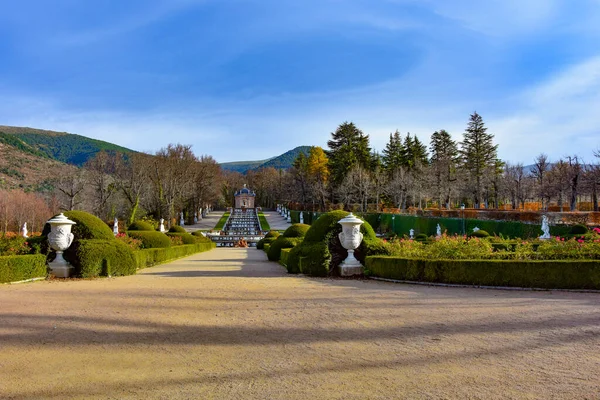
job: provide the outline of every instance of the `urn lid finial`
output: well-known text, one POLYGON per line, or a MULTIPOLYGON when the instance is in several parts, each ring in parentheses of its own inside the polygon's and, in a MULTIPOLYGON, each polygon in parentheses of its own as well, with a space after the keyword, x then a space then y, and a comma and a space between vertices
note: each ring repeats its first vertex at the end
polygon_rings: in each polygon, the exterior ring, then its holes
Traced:
POLYGON ((69 219, 62 213, 58 215, 46 222, 52 225, 74 225, 77 223, 69 219))
POLYGON ((352 214, 352 212, 344 218, 337 222, 343 225, 346 224, 352 224, 359 225, 363 223, 363 221, 352 214))

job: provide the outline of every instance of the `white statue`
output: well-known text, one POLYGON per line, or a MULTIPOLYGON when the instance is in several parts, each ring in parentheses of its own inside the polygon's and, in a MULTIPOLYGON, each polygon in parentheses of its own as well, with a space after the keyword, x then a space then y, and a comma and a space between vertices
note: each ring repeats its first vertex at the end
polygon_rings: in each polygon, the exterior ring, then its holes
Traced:
POLYGON ((441 227, 438 223, 437 225, 436 232, 436 236, 437 238, 441 238, 442 234, 441 227))
POLYGON ((194 224, 197 224, 198 222, 198 217, 196 211, 194 214, 194 224))
POLYGON ((414 233, 415 233, 414 229, 410 229, 409 231, 410 239, 414 239, 414 233))
POLYGON ((24 238, 28 238, 28 234, 27 223, 26 221, 23 225, 21 233, 24 238))
POLYGON ((185 224, 183 210, 180 214, 180 226, 184 226, 185 224))
POLYGON ((116 216, 114 219, 113 228, 113 232, 115 236, 117 236, 119 232, 118 227, 118 220, 116 216))
POLYGON ((164 224, 164 219, 162 218, 161 217, 160 222, 159 231, 163 233, 166 231, 164 224))
POLYGON ((304 224, 303 212, 301 212, 299 218, 301 224, 304 224))
POLYGON ((480 230, 481 229, 476 226, 477 227, 473 228, 473 232, 476 232, 480 230))
POLYGON ((543 234, 538 238, 543 239, 549 239, 551 238, 550 231, 549 221, 547 216, 545 214, 542 218, 542 227, 541 227, 543 234))

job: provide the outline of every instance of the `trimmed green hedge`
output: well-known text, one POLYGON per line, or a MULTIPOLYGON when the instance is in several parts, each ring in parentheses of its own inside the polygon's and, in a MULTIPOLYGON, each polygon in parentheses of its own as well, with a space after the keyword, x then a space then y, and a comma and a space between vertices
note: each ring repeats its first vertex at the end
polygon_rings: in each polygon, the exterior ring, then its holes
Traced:
POLYGON ((155 231, 154 227, 149 223, 145 221, 137 220, 132 223, 128 228, 129 231, 155 231))
POLYGON ((116 240, 105 240, 92 239, 88 240, 81 240, 76 243, 73 254, 68 260, 75 269, 75 275, 85 278, 89 278, 101 276, 118 276, 135 274, 136 268, 136 264, 133 252, 126 244, 116 240))
POLYGON ((222 230, 230 215, 230 212, 225 212, 218 222, 217 223, 214 229, 215 230, 222 230))
MULTIPOLYGON (((77 224, 73 225, 71 230, 76 240, 95 239, 107 240, 114 239, 114 233, 106 223, 94 215, 81 211, 67 211, 63 214, 68 218, 77 224)), ((42 235, 47 237, 50 232, 50 224, 46 223, 42 232, 42 235)))
POLYGON ((196 239, 196 243, 212 243, 212 240, 209 238, 203 235, 202 235, 201 231, 198 230, 191 233, 196 239))
POLYGON ((46 256, 42 254, 38 254, 34 255, 4 256, 0 256, 0 283, 15 282, 35 278, 44 277, 47 275, 46 256))
MULTIPOLYGON (((336 267, 347 257, 347 251, 340 243, 338 236, 342 229, 338 221, 350 214, 345 211, 339 210, 322 214, 311 226, 307 232, 302 243, 291 251, 287 263, 288 273, 302 273, 315 276, 327 276, 330 272, 334 272, 336 267)), ((390 251, 383 241, 377 238, 369 223, 365 221, 360 228, 363 235, 363 240, 360 246, 355 252, 355 256, 363 263, 366 256, 382 254, 389 255, 390 251)))
POLYGON ((282 249, 291 248, 295 247, 302 242, 302 238, 287 238, 282 235, 278 237, 275 241, 271 243, 269 248, 267 254, 269 261, 277 261, 280 259, 281 251, 282 249))
POLYGON ((257 242, 257 249, 263 249, 264 251, 266 244, 270 244, 276 240, 281 234, 277 231, 271 230, 265 236, 265 237, 257 242))
POLYGON ((170 233, 187 233, 187 231, 182 227, 177 225, 172 225, 168 231, 170 233))
POLYGON ((191 245, 174 246, 169 248, 161 248, 145 249, 133 252, 137 268, 140 269, 153 266, 162 263, 175 259, 185 257, 197 253, 211 250, 216 247, 215 243, 212 242, 208 243, 198 243, 191 245))
POLYGON ((154 231, 128 231, 127 234, 131 237, 142 241, 142 247, 146 249, 153 248, 167 248, 171 246, 171 242, 169 238, 166 234, 160 232, 154 231))
POLYGON ((270 250, 271 243, 265 243, 264 246, 264 252, 268 254, 269 248, 270 250))
MULTIPOLYGON (((373 229, 378 230, 393 232, 400 236, 409 235, 409 230, 414 229, 416 234, 422 233, 428 236, 435 236, 437 224, 439 224, 443 232, 447 231, 448 235, 459 234, 463 234, 463 218, 433 218, 405 215, 395 214, 394 220, 392 220, 393 214, 370 213, 361 215, 361 217, 372 225, 373 229)), ((476 226, 492 235, 502 235, 505 237, 526 239, 539 237, 542 233, 541 224, 531 224, 520 222, 471 219, 464 219, 465 233, 470 234, 476 226)), ((555 225, 550 227, 550 232, 552 236, 561 236, 570 233, 571 226, 565 225, 555 225)))
POLYGON ((366 268, 372 276, 400 280, 488 286, 504 286, 552 289, 558 288, 565 289, 600 289, 600 261, 594 260, 570 260, 532 261, 510 260, 421 260, 379 256, 373 256, 366 259, 366 268))
POLYGON ((282 235, 285 237, 290 238, 295 238, 304 237, 309 229, 311 225, 296 223, 289 227, 284 231, 282 235))
POLYGON ((286 266, 291 248, 284 248, 286 249, 282 249, 280 255, 280 264, 284 266, 286 266))
POLYGON ((197 243, 197 238, 192 235, 188 233, 183 233, 175 232, 177 233, 169 232, 165 234, 168 236, 175 237, 181 237, 184 245, 193 244, 197 243))

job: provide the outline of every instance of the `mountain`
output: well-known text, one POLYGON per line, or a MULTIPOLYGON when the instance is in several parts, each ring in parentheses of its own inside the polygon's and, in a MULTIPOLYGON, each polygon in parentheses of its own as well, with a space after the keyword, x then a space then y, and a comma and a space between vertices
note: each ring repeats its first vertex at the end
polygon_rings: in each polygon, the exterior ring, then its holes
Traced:
POLYGON ((299 146, 280 155, 266 160, 256 161, 242 161, 223 163, 219 165, 225 170, 234 171, 242 173, 245 173, 250 170, 254 170, 271 167, 278 169, 287 169, 292 167, 294 161, 302 151, 307 156, 311 146, 299 146))
POLYGON ((107 142, 90 138, 75 134, 22 127, 0 126, 0 142, 17 148, 27 153, 40 157, 44 157, 65 163, 81 166, 101 150, 107 151, 127 153, 133 152, 132 150, 107 142))

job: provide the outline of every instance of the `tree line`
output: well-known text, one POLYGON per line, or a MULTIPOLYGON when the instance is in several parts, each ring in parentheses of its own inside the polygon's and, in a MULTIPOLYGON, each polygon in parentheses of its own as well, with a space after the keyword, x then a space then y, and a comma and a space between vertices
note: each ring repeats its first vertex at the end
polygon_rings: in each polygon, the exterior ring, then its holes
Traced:
MULTIPOLYGON (((347 209, 380 211, 383 206, 400 209, 433 207, 448 209, 463 206, 475 208, 498 208, 523 209, 526 203, 537 202, 540 209, 545 210, 553 203, 562 211, 575 211, 579 202, 584 199, 590 202, 593 210, 598 212, 598 186, 600 182, 600 153, 596 153, 595 162, 585 163, 578 155, 570 155, 553 162, 544 154, 537 155, 530 169, 520 163, 512 164, 498 158, 498 144, 494 144, 494 135, 488 132, 482 117, 476 111, 470 117, 461 141, 455 141, 445 129, 432 133, 428 146, 416 136, 409 133, 403 135, 398 131, 390 134, 389 140, 380 154, 370 148, 369 137, 352 122, 344 122, 333 132, 325 150, 318 147, 312 147, 308 157, 300 154, 289 171, 267 169, 251 172, 246 178, 260 197, 260 204, 271 206, 276 202, 296 203, 304 209, 322 210, 342 206, 347 209)), ((229 180, 240 179, 230 175, 229 180)))

